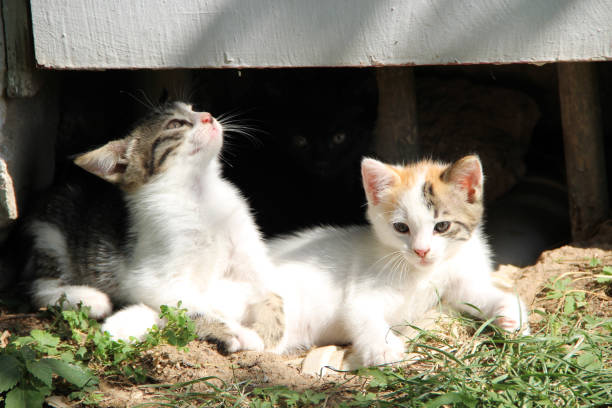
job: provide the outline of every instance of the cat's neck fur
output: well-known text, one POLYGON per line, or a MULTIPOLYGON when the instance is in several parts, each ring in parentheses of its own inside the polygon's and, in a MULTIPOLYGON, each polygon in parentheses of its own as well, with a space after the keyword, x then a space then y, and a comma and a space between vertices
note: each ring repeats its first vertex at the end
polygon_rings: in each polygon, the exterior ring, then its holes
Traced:
POLYGON ((219 199, 211 200, 206 197, 223 197, 225 191, 231 187, 220 177, 220 164, 215 158, 203 165, 176 166, 135 191, 125 193, 131 224, 130 233, 133 239, 133 262, 138 262, 139 258, 164 257, 169 253, 186 253, 197 251, 199 244, 218 233, 215 225, 232 204, 232 200, 221 205, 219 199))

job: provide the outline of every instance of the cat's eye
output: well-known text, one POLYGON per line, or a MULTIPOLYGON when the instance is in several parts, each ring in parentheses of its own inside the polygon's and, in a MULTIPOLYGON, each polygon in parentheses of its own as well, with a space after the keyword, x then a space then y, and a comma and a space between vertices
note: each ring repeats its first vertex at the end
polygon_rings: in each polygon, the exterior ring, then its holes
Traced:
POLYGON ((344 133, 336 133, 332 138, 333 143, 338 145, 343 143, 344 142, 346 138, 346 134, 344 133))
POLYGON ((303 136, 298 136, 294 137, 294 144, 298 147, 302 148, 307 146, 308 144, 308 143, 307 139, 303 136))
POLYGON ((393 224, 393 227, 398 233, 405 234, 409 232, 409 228, 407 224, 401 222, 397 222, 393 224))
POLYGON ((174 129, 179 128, 183 126, 192 126, 192 125, 189 121, 178 119, 173 119, 166 124, 166 129, 174 129))
POLYGON ((443 221, 435 224, 434 229, 435 231, 439 233, 443 233, 447 231, 450 227, 451 223, 448 221, 443 221))

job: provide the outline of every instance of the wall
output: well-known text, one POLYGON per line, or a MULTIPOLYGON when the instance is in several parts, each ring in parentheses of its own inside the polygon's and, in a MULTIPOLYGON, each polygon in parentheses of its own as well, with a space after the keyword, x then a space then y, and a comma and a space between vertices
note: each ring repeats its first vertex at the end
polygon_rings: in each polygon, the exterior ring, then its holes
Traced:
POLYGON ((473 0, 469 1, 433 0, 187 0, 176 1, 155 0, 31 0, 33 28, 37 63, 45 67, 98 69, 117 68, 281 67, 300 66, 354 66, 504 63, 523 62, 532 63, 583 60, 607 60, 612 58, 612 5, 609 0, 473 0))

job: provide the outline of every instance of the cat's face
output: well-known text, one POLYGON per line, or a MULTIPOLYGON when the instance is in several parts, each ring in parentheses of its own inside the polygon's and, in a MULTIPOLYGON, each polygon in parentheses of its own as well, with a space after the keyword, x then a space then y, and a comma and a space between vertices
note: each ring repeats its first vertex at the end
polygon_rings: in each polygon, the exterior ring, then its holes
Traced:
POLYGON ((342 70, 298 69, 277 71, 272 78, 263 78, 264 87, 262 91, 267 111, 267 129, 274 137, 281 154, 287 158, 293 168, 318 178, 333 178, 347 171, 353 172, 370 143, 376 118, 378 97, 374 72, 367 70, 342 70))
POLYGON ((477 156, 467 156, 450 165, 425 161, 403 167, 391 166, 372 159, 363 159, 362 164, 362 173, 364 186, 368 200, 368 217, 381 241, 399 251, 410 264, 420 269, 432 267, 451 256, 470 238, 482 219, 483 207, 482 203, 483 177, 481 164, 477 156))
POLYGON ((352 165, 357 164, 371 138, 374 121, 362 106, 339 106, 331 116, 329 112, 317 114, 318 120, 310 120, 306 117, 297 117, 298 112, 285 116, 290 118, 290 122, 287 126, 285 140, 288 145, 286 149, 292 160, 297 166, 318 177, 333 177, 348 169, 354 170, 352 165))
POLYGON ((187 169, 194 166, 205 165, 219 154, 223 141, 223 128, 208 112, 194 112, 191 106, 181 102, 174 102, 157 109, 139 123, 127 137, 113 141, 100 148, 79 156, 75 159, 75 163, 90 172, 118 185, 126 191, 132 191, 152 180, 175 169, 187 169))

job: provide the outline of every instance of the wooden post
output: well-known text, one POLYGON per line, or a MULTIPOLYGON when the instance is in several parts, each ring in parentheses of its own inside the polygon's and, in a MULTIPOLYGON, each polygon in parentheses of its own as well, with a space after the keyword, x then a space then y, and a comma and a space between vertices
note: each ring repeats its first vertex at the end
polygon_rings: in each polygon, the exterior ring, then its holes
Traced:
POLYGON ((607 218, 609 209, 609 201, 607 187, 601 113, 595 64, 587 62, 577 63, 558 63, 558 71, 559 91, 569 199, 572 235, 575 240, 584 240, 592 235, 594 227, 607 218))
POLYGON ((7 74, 6 92, 9 98, 28 97, 35 96, 42 85, 43 79, 41 73, 36 70, 34 55, 33 42, 28 0, 2 1, 2 11, 4 26, 6 56, 7 74))
POLYGON ((420 150, 417 121, 415 87, 414 76, 412 67, 382 67, 377 69, 377 78, 379 98, 378 117, 375 133, 374 150, 378 157, 385 161, 396 163, 409 162, 418 158, 420 150))

